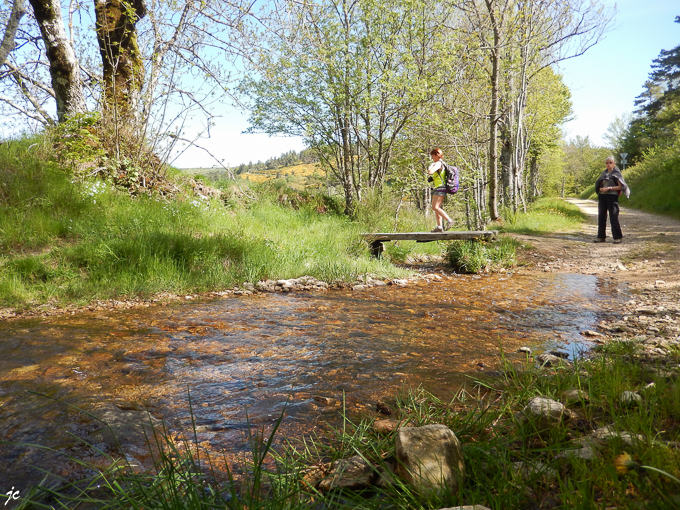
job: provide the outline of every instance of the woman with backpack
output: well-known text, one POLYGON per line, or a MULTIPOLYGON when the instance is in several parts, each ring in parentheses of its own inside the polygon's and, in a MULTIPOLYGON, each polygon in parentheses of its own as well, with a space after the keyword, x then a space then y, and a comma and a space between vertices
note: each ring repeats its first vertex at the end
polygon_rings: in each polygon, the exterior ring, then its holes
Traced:
POLYGON ((435 216, 437 226, 430 232, 442 232, 450 229, 453 224, 453 221, 442 207, 444 198, 447 194, 445 182, 444 168, 442 164, 443 151, 439 148, 434 148, 430 153, 433 162, 429 166, 427 171, 429 176, 427 182, 432 182, 433 186, 431 193, 432 199, 431 206, 435 216))
POLYGON ((630 195, 630 190, 624 180, 620 171, 616 165, 613 156, 608 156, 605 161, 606 168, 596 182, 595 189, 598 196, 598 233, 594 243, 605 243, 607 216, 609 215, 612 236, 615 243, 620 244, 623 236, 619 220, 619 209, 618 196, 623 192, 628 198, 630 195))

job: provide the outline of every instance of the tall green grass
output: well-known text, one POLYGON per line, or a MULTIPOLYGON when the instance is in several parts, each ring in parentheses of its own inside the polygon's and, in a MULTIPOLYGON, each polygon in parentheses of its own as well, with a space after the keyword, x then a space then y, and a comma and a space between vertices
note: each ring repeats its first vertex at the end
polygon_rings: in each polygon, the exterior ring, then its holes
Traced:
POLYGON ((547 232, 566 232, 579 230, 580 224, 588 218, 578 207, 558 198, 550 197, 540 198, 529 206, 527 213, 508 213, 504 215, 508 221, 498 230, 509 233, 531 234, 547 232))
POLYGON ((458 273, 475 273, 494 271, 502 268, 507 269, 516 266, 516 249, 522 244, 508 237, 503 237, 498 241, 492 242, 463 240, 450 242, 445 249, 448 262, 458 273))
POLYGON ((408 272, 390 264, 388 259, 375 260, 359 234, 365 228, 336 212, 329 200, 298 197, 296 203, 278 203, 278 194, 267 188, 253 190, 256 200, 230 194, 223 200, 205 200, 192 196, 188 189, 174 197, 145 196, 130 197, 127 192, 101 180, 76 181, 49 159, 49 150, 42 146, 43 141, 23 140, 0 146, 0 306, 26 308, 46 303, 85 303, 95 300, 137 296, 148 297, 160 292, 190 293, 221 290, 248 282, 274 278, 291 278, 308 275, 327 281, 354 281, 358 275, 368 273, 378 278, 404 277, 408 272))

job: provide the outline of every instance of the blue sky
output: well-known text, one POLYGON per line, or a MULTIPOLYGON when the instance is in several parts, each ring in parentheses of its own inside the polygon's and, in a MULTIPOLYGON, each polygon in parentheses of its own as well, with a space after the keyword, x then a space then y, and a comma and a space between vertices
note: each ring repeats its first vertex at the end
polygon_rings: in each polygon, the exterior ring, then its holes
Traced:
POLYGON ((662 49, 670 50, 680 44, 680 24, 674 22, 675 17, 680 15, 680 0, 621 0, 617 2, 604 2, 610 7, 616 3, 618 11, 612 27, 603 40, 581 56, 562 62, 560 66, 564 81, 571 91, 575 118, 565 125, 567 139, 577 136, 588 136, 593 144, 604 145, 602 137, 610 123, 617 116, 634 110, 634 99, 643 92, 643 86, 651 70, 652 60, 658 57, 662 49))
MULTIPOLYGON (((642 93, 644 83, 648 77, 653 59, 657 58, 662 49, 668 50, 680 45, 680 24, 674 22, 675 17, 680 15, 680 0, 620 0, 616 2, 605 0, 604 4, 609 7, 617 6, 617 13, 611 28, 600 42, 581 56, 562 62, 560 68, 565 83, 572 92, 574 118, 564 126, 567 139, 577 136, 588 136, 595 145, 604 145, 603 135, 615 117, 633 111, 635 98, 642 93)), ((232 110, 218 119, 210 140, 201 143, 226 165, 235 166, 242 163, 265 161, 290 150, 301 151, 304 147, 299 138, 278 137, 256 134, 245 135, 241 133, 248 128, 247 116, 232 110)), ((216 162, 202 150, 191 149, 172 163, 180 168, 201 167, 212 167, 216 162)))

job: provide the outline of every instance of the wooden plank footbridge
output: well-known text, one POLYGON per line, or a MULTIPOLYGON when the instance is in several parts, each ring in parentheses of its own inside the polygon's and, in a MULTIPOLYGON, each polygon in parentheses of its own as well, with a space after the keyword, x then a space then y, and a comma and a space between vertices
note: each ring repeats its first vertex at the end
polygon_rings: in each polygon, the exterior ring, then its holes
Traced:
POLYGON ((453 240, 478 240, 482 239, 487 240, 493 239, 497 237, 498 230, 493 230, 489 231, 456 231, 434 232, 417 232, 395 233, 364 233, 360 235, 369 242, 371 247, 371 253, 376 257, 380 257, 383 251, 383 242, 401 240, 414 240, 418 242, 446 241, 453 240))

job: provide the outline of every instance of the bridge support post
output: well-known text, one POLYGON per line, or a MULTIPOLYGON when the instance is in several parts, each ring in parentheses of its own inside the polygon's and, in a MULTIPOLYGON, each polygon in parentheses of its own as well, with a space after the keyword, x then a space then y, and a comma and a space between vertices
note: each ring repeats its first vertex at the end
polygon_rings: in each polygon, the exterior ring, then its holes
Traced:
POLYGON ((384 251, 384 247, 382 241, 374 241, 370 243, 371 254, 376 258, 381 258, 382 252, 384 251))

